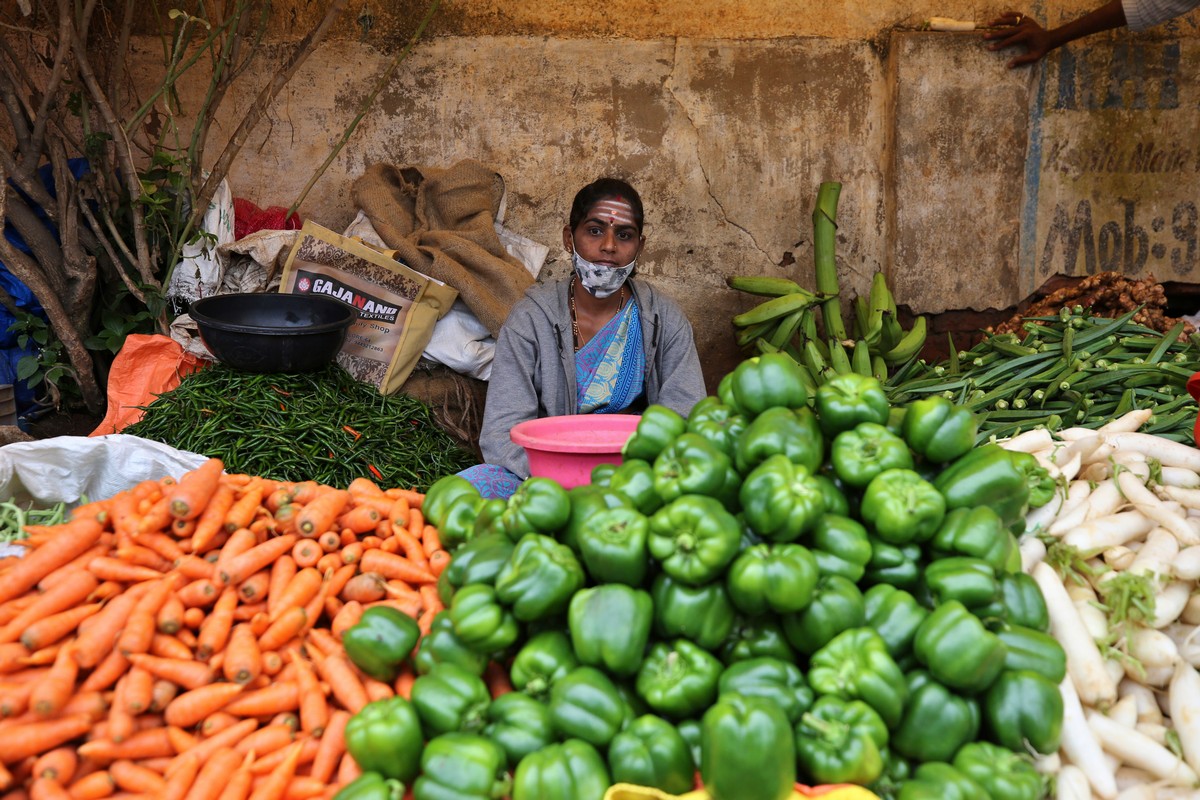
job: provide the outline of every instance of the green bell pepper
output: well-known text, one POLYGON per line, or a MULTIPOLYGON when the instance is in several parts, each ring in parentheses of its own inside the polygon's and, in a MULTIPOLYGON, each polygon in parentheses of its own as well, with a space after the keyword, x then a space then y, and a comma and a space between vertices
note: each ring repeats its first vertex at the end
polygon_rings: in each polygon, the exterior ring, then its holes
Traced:
POLYGON ((1047 633, 1038 630, 1017 625, 1002 624, 995 632, 1005 646, 1005 655, 1004 668, 1008 670, 1027 670, 1038 673, 1057 685, 1062 681, 1066 673, 1066 655, 1058 640, 1047 633))
POLYGON ((508 500, 506 509, 500 516, 499 525, 510 538, 516 541, 528 533, 537 533, 552 536, 566 526, 570 515, 571 505, 567 490, 552 479, 534 476, 525 480, 508 500))
POLYGON ((615 468, 608 484, 610 490, 623 497, 638 511, 648 516, 658 510, 663 503, 654 488, 654 472, 650 463, 637 459, 626 458, 623 463, 615 468))
POLYGON ((826 511, 824 493, 820 484, 806 467, 796 465, 784 455, 778 454, 769 457, 756 466, 746 477, 741 486, 739 496, 745 521, 755 533, 765 539, 782 542, 793 541, 815 526, 822 514, 826 511))
POLYGON ((608 762, 612 781, 655 788, 672 795, 682 794, 693 789, 696 766, 687 742, 674 726, 662 718, 651 715, 644 715, 637 718, 613 738, 608 750, 608 762))
POLYGON ((1043 778, 1038 772, 1028 755, 1017 753, 988 742, 972 742, 963 746, 955 756, 953 762, 955 769, 973 780, 985 789, 992 800, 1039 800, 1043 795, 1043 778))
POLYGON ((455 731, 475 732, 483 728, 491 699, 487 686, 481 677, 453 664, 440 664, 427 674, 417 677, 411 688, 411 702, 421 720, 423 731, 432 736, 455 731))
POLYGON ((514 658, 509 671, 510 680, 516 690, 540 699, 547 696, 554 683, 580 665, 567 634, 561 631, 551 630, 539 633, 532 637, 523 645, 514 658))
POLYGON ((805 547, 796 543, 772 544, 760 544, 744 549, 734 560, 727 571, 726 581, 730 599, 739 610, 748 615, 756 615, 771 611, 778 613, 798 612, 812 602, 819 575, 816 557, 805 547))
POLYGON ((584 666, 576 669, 556 682, 551 690, 549 705, 552 724, 560 737, 581 739, 597 747, 606 747, 631 718, 630 708, 611 679, 598 669, 584 666))
POLYGON ((992 800, 985 789, 971 778, 944 762, 927 762, 917 767, 912 780, 906 781, 901 787, 896 800, 992 800))
POLYGON ((611 486, 605 487, 586 484, 574 487, 567 492, 570 502, 570 511, 567 523, 559 539, 577 554, 579 553, 578 539, 583 532, 589 528, 594 516, 604 511, 616 508, 629 508, 633 505, 628 498, 614 490, 611 486))
POLYGON ((1007 573, 1000 578, 1001 596, 1005 619, 1010 623, 1044 632, 1049 629, 1049 618, 1044 597, 1036 582, 1030 575, 1023 573, 1007 573))
POLYGON ((428 742, 421 759, 422 773, 413 786, 413 800, 498 800, 507 796, 511 785, 505 753, 498 744, 479 735, 455 732, 441 735, 428 742))
POLYGON ((951 600, 957 600, 970 609, 980 608, 998 599, 1000 588, 994 569, 985 560, 969 557, 948 557, 933 562, 925 568, 924 581, 936 606, 951 600))
POLYGON ((837 477, 851 487, 864 488, 880 473, 888 469, 912 469, 914 464, 910 450, 905 442, 882 425, 871 422, 863 422, 853 428, 837 434, 831 447, 830 462, 837 477))
POLYGON ((865 702, 832 696, 819 697, 809 712, 804 713, 795 728, 796 752, 802 776, 811 784, 851 783, 865 785, 876 781, 883 772, 883 751, 888 743, 888 729, 880 715, 865 702))
POLYGON ((872 556, 871 542, 866 528, 857 521, 849 517, 833 513, 825 513, 820 517, 810 533, 807 543, 815 558, 819 575, 839 575, 857 583, 862 579, 872 556))
POLYGON ((736 451, 736 442, 748 423, 746 417, 736 412, 733 407, 720 401, 718 397, 710 396, 701 400, 694 406, 687 419, 687 432, 700 435, 732 459, 736 451))
POLYGON ((952 600, 937 607, 921 625, 914 640, 914 653, 918 661, 927 668, 936 681, 963 692, 976 693, 986 690, 996 679, 1003 668, 1005 649, 1003 642, 994 634, 960 602, 952 600))
POLYGON ((876 631, 884 641, 890 655, 896 660, 909 654, 917 631, 929 613, 911 594, 901 589, 885 584, 879 584, 870 588, 864 595, 865 611, 865 624, 876 631))
POLYGON ((528 756, 518 765, 513 781, 512 800, 601 800, 610 785, 610 779, 603 758, 592 745, 577 739, 569 739, 559 744, 553 744, 528 756))
POLYGON ((519 540, 510 558, 496 577, 495 592, 498 599, 512 609, 513 616, 520 622, 531 622, 555 615, 565 610, 571 598, 586 583, 583 568, 570 548, 546 535, 528 533, 519 540))
POLYGON ((617 468, 618 464, 610 463, 601 463, 594 466, 590 474, 590 485, 607 488, 611 485, 611 477, 617 468))
POLYGON ((334 796, 334 800, 403 800, 405 787, 402 782, 384 777, 378 772, 364 772, 348 784, 341 788, 334 796))
POLYGON ((754 658, 769 657, 791 662, 795 660, 796 654, 785 635, 783 627, 771 617, 736 618, 733 629, 720 650, 721 658, 727 665, 754 658))
POLYGON ((1026 752, 1028 748, 1047 755, 1058 750, 1061 734, 1063 714, 1063 702, 1057 684, 1038 673, 1027 670, 1004 670, 987 690, 983 705, 984 719, 991 738, 1004 747, 1017 752, 1026 752))
POLYGON ((637 674, 636 685, 637 693, 654 712, 677 719, 697 714, 710 705, 717 695, 718 681, 722 671, 722 664, 716 657, 686 639, 678 639, 671 643, 659 642, 651 646, 637 674))
POLYGON ((938 464, 950 462, 964 455, 974 447, 978 429, 978 418, 969 408, 958 406, 945 397, 936 395, 909 403, 903 419, 902 434, 909 447, 927 461, 938 464))
MULTIPOLYGON (((861 423, 872 423, 881 427, 889 420, 890 406, 886 392, 881 382, 876 378, 855 373, 846 373, 838 375, 822 384, 815 393, 815 407, 823 433, 832 438, 843 432, 852 430, 861 423)), ((907 455, 907 445, 904 449, 907 455)))
POLYGON ((976 739, 980 728, 980 709, 976 699, 957 695, 921 670, 914 670, 905 677, 909 695, 901 720, 891 738, 891 748, 901 755, 919 762, 936 761, 949 761, 963 745, 976 739))
POLYGON ((721 674, 718 684, 718 698, 732 693, 762 699, 782 710, 790 723, 795 724, 803 713, 812 706, 814 695, 803 674, 794 663, 771 657, 758 657, 735 662, 727 667, 721 674))
POLYGON ((729 457, 698 434, 684 433, 679 436, 660 453, 653 463, 654 490, 664 503, 668 503, 684 495, 699 495, 716 496, 725 485, 726 474, 731 464, 729 457))
POLYGON ((425 740, 418 714, 411 703, 398 695, 390 698, 370 702, 349 719, 344 732, 346 749, 361 769, 367 772, 375 772, 386 778, 410 783, 417 773, 425 740))
POLYGON ((1024 476, 1029 492, 1029 507, 1034 508, 1039 508, 1053 499, 1057 486, 1056 480, 1052 477, 1047 469, 1032 454, 1018 451, 1009 451, 1016 469, 1024 476))
POLYGON ((716 581, 698 586, 693 586, 674 579, 664 573, 654 579, 651 591, 654 610, 654 629, 659 636, 670 639, 681 637, 691 640, 707 650, 715 650, 726 640, 733 628, 735 612, 723 582, 716 581))
POLYGON ((451 585, 457 589, 467 585, 479 583, 494 584, 496 577, 511 557, 515 545, 505 534, 493 533, 476 536, 456 550, 449 564, 445 567, 444 574, 451 585))
POLYGON ((719 576, 736 555, 740 544, 741 530, 739 522, 716 500, 710 497, 689 495, 681 497, 664 506, 651 517, 648 547, 650 554, 660 562, 664 572, 677 580, 694 585, 703 584, 719 576))
POLYGON ((894 798, 898 792, 901 785, 911 777, 912 767, 908 760, 896 753, 893 748, 889 747, 883 751, 883 771, 879 778, 866 787, 880 798, 894 798))
POLYGON ((857 515, 857 500, 854 504, 853 514, 850 500, 845 493, 846 485, 840 479, 836 480, 823 474, 813 476, 822 491, 826 513, 836 514, 844 517, 857 515))
POLYGON ((748 419, 752 419, 769 409, 779 407, 792 409, 805 407, 808 397, 800 366, 786 353, 766 353, 743 361, 731 373, 727 402, 748 419))
POLYGON ((792 727, 781 710, 760 699, 732 694, 720 699, 705 712, 702 719, 700 768, 703 782, 713 800, 786 800, 792 792, 796 777, 796 754, 792 727))
POLYGON ((733 462, 740 474, 747 474, 770 456, 782 454, 794 463, 804 467, 811 473, 816 473, 824 460, 824 440, 815 414, 807 408, 792 409, 784 407, 776 407, 765 410, 746 426, 738 440, 733 462))
POLYGON ((453 622, 448 611, 440 611, 433 619, 429 633, 422 637, 413 656, 414 666, 418 674, 427 674, 439 663, 452 663, 478 675, 482 675, 488 662, 488 657, 473 650, 464 643, 455 631, 453 622))
POLYGON ((594 581, 600 583, 624 583, 636 587, 642 584, 647 573, 649 558, 646 542, 648 536, 649 522, 646 516, 633 508, 618 508, 603 511, 595 515, 589 525, 581 531, 577 540, 580 557, 588 575, 594 581))
POLYGON ((462 588, 455 594, 449 612, 455 633, 466 646, 479 653, 489 655, 501 652, 515 643, 519 636, 519 626, 513 614, 501 604, 494 588, 486 584, 472 584, 462 588))
POLYGON ((650 713, 651 709, 641 696, 637 694, 635 683, 636 678, 629 680, 613 681, 627 708, 627 719, 632 719, 650 713))
POLYGON ((465 501, 470 505, 477 505, 481 497, 479 491, 466 479, 454 473, 440 478, 431 485, 427 491, 421 505, 422 514, 427 521, 441 530, 444 525, 447 513, 451 507, 461 501, 465 501))
POLYGON ((622 454, 625 459, 639 459, 651 464, 678 436, 686 432, 686 421, 677 411, 658 404, 651 404, 643 411, 634 432, 622 447, 622 454))
POLYGON ((460 495, 447 505, 441 516, 441 523, 438 527, 443 547, 452 552, 456 550, 475 536, 476 530, 485 527, 488 523, 486 517, 484 522, 480 522, 481 515, 486 511, 490 514, 495 512, 495 506, 477 494, 473 495, 460 495))
POLYGON ((371 677, 384 682, 391 682, 411 653, 420 636, 420 631, 415 620, 394 608, 386 606, 372 606, 365 610, 357 623, 343 632, 342 644, 347 656, 355 666, 371 677))
POLYGON ((987 506, 998 514, 1006 528, 1022 521, 1029 506, 1029 486, 1024 473, 1019 469, 1010 452, 992 443, 977 447, 951 463, 934 479, 934 485, 943 496, 948 510, 966 507, 987 506))
POLYGON ((930 543, 934 559, 952 556, 966 556, 981 559, 991 566, 996 574, 1004 573, 1013 550, 1014 540, 997 513, 987 506, 957 508, 948 513, 930 543))
POLYGON ((946 509, 946 502, 936 488, 911 469, 890 469, 882 472, 869 483, 864 493, 860 507, 860 513, 864 521, 873 528, 876 535, 885 541, 899 545, 914 541, 923 542, 932 537, 942 523, 946 509))
POLYGON ((636 674, 640 666, 649 637, 653 618, 653 602, 649 593, 620 584, 604 584, 579 590, 569 604, 568 621, 573 648, 581 664, 602 667, 612 675, 626 677, 636 674))
POLYGON ((864 596, 856 584, 841 576, 829 575, 819 579, 812 602, 803 611, 783 616, 783 630, 788 642, 800 652, 811 655, 823 647, 842 631, 862 626, 866 620, 864 596))
POLYGON ((509 765, 515 765, 528 755, 553 743, 556 739, 549 709, 545 704, 521 692, 509 692, 494 699, 487 710, 487 723, 481 733, 504 750, 509 765))
POLYGON ((691 754, 693 762, 698 768, 701 762, 701 751, 702 725, 700 719, 692 719, 679 722, 676 727, 686 743, 691 754))
POLYGON ((871 549, 871 558, 867 565, 863 580, 869 583, 882 583, 908 590, 914 589, 918 584, 923 573, 922 561, 924 552, 920 544, 914 543, 898 545, 887 542, 875 536, 868 536, 871 549))
POLYGON ((491 535, 507 536, 500 524, 500 519, 507 507, 507 500, 500 498, 483 499, 476 510, 470 538, 491 535))
POLYGON ((872 628, 860 627, 842 631, 813 655, 809 661, 808 681, 818 695, 834 695, 848 700, 861 699, 877 712, 890 729, 899 723, 907 695, 905 676, 889 653, 883 639, 872 628))

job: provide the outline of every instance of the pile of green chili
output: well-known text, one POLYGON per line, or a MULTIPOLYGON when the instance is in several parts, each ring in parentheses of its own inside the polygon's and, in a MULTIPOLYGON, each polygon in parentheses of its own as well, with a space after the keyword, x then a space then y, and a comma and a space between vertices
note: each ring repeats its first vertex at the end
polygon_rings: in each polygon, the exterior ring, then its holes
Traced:
POLYGON ((937 393, 974 410, 981 418, 979 441, 1012 436, 1030 428, 1045 427, 1053 431, 1072 426, 1096 428, 1132 409, 1151 409, 1153 415, 1141 431, 1188 443, 1193 441, 1193 427, 1200 409, 1185 389, 1189 377, 1200 368, 1200 343, 1196 334, 1183 338, 1183 322, 1164 334, 1131 321, 1137 308, 1117 318, 1094 317, 1079 306, 1063 309, 1058 316, 1026 318, 1021 335, 1014 333, 989 335, 968 351, 956 351, 952 345, 949 360, 930 365, 923 360, 910 362, 890 377, 887 384, 891 402, 901 404, 937 393))
POLYGON ((312 480, 344 489, 355 477, 369 477, 384 487, 404 487, 422 491, 439 478, 476 463, 477 459, 438 425, 429 406, 408 395, 381 396, 375 387, 358 381, 334 364, 320 371, 300 374, 255 374, 217 364, 184 377, 177 388, 161 395, 144 409, 143 419, 121 431, 222 460, 227 471, 290 481, 312 480))

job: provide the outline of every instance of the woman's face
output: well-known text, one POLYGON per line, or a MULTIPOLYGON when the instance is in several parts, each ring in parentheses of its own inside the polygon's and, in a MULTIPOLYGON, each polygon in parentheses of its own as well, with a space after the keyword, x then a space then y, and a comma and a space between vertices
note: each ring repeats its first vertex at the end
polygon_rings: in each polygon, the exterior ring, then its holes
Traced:
POLYGON ((564 245, 568 251, 577 251, 582 258, 595 264, 615 268, 624 268, 636 259, 644 244, 644 237, 639 234, 630 203, 618 198, 602 199, 594 204, 572 232, 569 226, 564 227, 563 237, 564 245))

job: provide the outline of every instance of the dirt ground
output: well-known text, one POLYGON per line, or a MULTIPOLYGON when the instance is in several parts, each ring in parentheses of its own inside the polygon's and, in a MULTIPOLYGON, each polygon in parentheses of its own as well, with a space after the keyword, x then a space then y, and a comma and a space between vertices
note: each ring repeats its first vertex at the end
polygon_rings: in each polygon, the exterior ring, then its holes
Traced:
POLYGON ((53 411, 28 424, 27 433, 35 439, 46 439, 61 436, 86 436, 92 432, 102 419, 102 415, 96 415, 80 411, 53 411))

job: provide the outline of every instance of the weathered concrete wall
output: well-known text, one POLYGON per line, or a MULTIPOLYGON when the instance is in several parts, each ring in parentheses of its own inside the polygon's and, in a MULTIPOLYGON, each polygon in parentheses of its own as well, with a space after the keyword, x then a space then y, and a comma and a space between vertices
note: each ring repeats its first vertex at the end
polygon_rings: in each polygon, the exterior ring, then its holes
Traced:
MULTIPOLYGON (((755 301, 723 286, 729 274, 787 274, 812 284, 811 209, 818 185, 828 179, 844 184, 838 214, 838 266, 848 293, 865 288, 874 270, 886 270, 901 302, 919 312, 1012 306, 1051 274, 1114 267, 1154 271, 1158 278, 1196 281, 1197 149, 1192 143, 1200 81, 1195 23, 1188 18, 1147 34, 1094 37, 1032 69, 1005 70, 1008 54, 988 53, 978 35, 920 31, 930 14, 987 21, 1000 10, 952 2, 822 4, 771 0, 750 4, 676 0, 653 3, 445 2, 430 29, 302 206, 303 215, 338 230, 354 216, 350 183, 371 162, 442 166, 473 157, 495 168, 507 180, 507 226, 551 247, 546 276, 566 274, 560 232, 575 189, 602 173, 626 176, 644 193, 649 226, 642 273, 678 299, 693 320, 711 384, 738 359, 728 319, 755 301)), ((408 36, 426 6, 406 0, 383 9, 373 3, 351 11, 274 105, 230 175, 235 193, 263 205, 290 203, 338 139, 373 81, 408 36)), ((289 43, 274 43, 243 91, 227 100, 212 134, 212 156, 289 43)), ((278 39, 308 29, 321 6, 297 3, 278 39)), ((159 49, 156 39, 138 39, 135 59, 148 86, 159 49)), ((1092 5, 1079 0, 1049 7, 1038 16, 1053 23, 1077 16, 1092 5)), ((204 86, 198 75, 182 87, 185 114, 204 86)))

